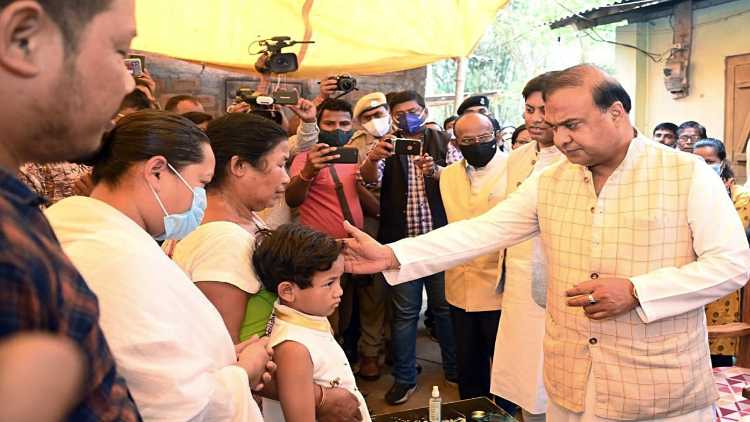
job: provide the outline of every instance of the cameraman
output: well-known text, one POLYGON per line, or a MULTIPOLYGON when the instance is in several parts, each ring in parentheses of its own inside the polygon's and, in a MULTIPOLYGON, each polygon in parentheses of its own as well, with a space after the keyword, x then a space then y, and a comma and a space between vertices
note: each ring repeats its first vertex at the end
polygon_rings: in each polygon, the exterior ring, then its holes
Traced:
MULTIPOLYGON (((391 139, 381 139, 369 153, 361 168, 363 179, 369 183, 381 181, 379 241, 386 243, 420 235, 445 225, 447 221, 438 183, 441 166, 445 166, 446 148, 450 139, 447 133, 425 127, 428 111, 423 97, 414 91, 395 92, 387 96, 391 117, 397 128, 395 136, 421 141, 423 155, 396 155, 391 139)), ((393 375, 396 380, 384 399, 391 405, 400 404, 407 401, 416 388, 416 341, 417 325, 421 308, 423 285, 427 291, 429 305, 433 311, 446 379, 455 383, 457 376, 454 337, 444 290, 444 273, 440 273, 392 287, 393 308, 392 335, 393 375)))

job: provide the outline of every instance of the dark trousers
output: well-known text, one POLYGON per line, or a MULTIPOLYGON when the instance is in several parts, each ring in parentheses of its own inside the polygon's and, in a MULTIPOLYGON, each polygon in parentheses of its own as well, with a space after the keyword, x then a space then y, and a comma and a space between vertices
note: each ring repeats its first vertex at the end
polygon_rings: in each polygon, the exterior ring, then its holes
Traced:
POLYGON ((501 311, 467 312, 460 308, 450 306, 450 311, 455 338, 459 393, 462 400, 483 396, 490 397, 491 362, 494 352, 495 342, 501 311))

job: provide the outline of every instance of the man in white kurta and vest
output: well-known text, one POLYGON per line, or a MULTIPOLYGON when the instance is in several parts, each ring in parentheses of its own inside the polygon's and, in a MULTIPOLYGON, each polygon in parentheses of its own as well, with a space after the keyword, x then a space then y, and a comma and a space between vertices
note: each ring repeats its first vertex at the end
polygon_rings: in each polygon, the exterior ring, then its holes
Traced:
POLYGON ((354 238, 347 240, 347 272, 383 271, 389 283, 398 283, 449 268, 495 250, 506 248, 540 234, 548 264, 547 318, 544 345, 544 381, 549 397, 548 420, 557 422, 576 421, 642 420, 668 422, 702 422, 712 420, 713 404, 718 396, 712 376, 703 306, 745 285, 750 269, 750 250, 739 220, 720 179, 697 157, 662 146, 637 133, 629 121, 630 98, 618 82, 593 65, 578 65, 553 75, 545 82, 545 120, 553 127, 555 144, 567 158, 525 181, 516 192, 482 216, 454 223, 428 234, 383 246, 349 225, 348 229, 354 238))
MULTIPOLYGON (((490 395, 490 371, 501 307, 502 295, 499 290, 498 252, 494 251, 445 271, 445 296, 450 308, 450 314, 455 336, 459 394, 461 400, 490 395)), ((455 139, 451 141, 459 148, 464 158, 446 167, 442 172, 440 180, 440 191, 447 218, 449 223, 479 216, 490 209, 505 197, 507 155, 499 151, 492 122, 487 115, 476 112, 468 112, 460 116, 454 127, 455 139)))
MULTIPOLYGON (((547 264, 540 235, 507 249, 501 267, 504 274, 503 293, 503 315, 499 324, 492 367, 491 390, 492 394, 515 403, 522 407, 524 422, 544 422, 547 403, 547 396, 542 377, 543 352, 542 347, 545 329, 545 310, 547 283, 547 264)), ((544 82, 552 75, 546 72, 528 81, 522 92, 524 99, 524 123, 532 139, 529 143, 512 151, 508 160, 507 195, 511 194, 528 178, 539 173, 552 164, 563 159, 563 155, 554 145, 552 128, 545 121, 545 109, 543 95, 544 82)))

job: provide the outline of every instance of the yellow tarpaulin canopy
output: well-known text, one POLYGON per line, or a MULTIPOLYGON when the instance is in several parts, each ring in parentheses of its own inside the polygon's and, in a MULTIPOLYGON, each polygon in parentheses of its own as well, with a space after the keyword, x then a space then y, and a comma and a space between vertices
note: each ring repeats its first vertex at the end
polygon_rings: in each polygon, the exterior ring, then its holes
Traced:
POLYGON ((138 35, 132 48, 243 72, 252 72, 257 56, 250 55, 248 51, 258 51, 258 44, 251 46, 254 41, 275 36, 288 36, 295 40, 313 40, 316 44, 292 46, 283 51, 298 53, 301 69, 289 76, 304 77, 319 77, 335 72, 361 74, 374 74, 415 68, 446 58, 468 56, 500 9, 506 5, 509 0, 137 0, 138 35))

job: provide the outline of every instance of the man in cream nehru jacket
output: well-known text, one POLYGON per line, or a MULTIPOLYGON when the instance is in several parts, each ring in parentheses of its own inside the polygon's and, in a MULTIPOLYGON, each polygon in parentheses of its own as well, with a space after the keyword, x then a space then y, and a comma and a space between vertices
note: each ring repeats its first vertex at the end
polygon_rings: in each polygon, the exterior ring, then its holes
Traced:
POLYGON ((629 121, 630 98, 618 82, 593 65, 578 65, 557 73, 548 80, 544 92, 547 122, 554 128, 554 143, 567 158, 525 181, 516 192, 482 216, 454 223, 425 235, 383 246, 352 227, 347 245, 347 272, 384 271, 389 283, 395 284, 444 270, 482 254, 511 246, 540 233, 548 263, 549 276, 544 354, 544 380, 549 395, 548 420, 556 422, 626 420, 701 422, 712 420, 712 404, 718 397, 712 378, 703 305, 745 285, 750 267, 750 252, 744 232, 722 183, 698 157, 662 146, 638 134, 629 121))

